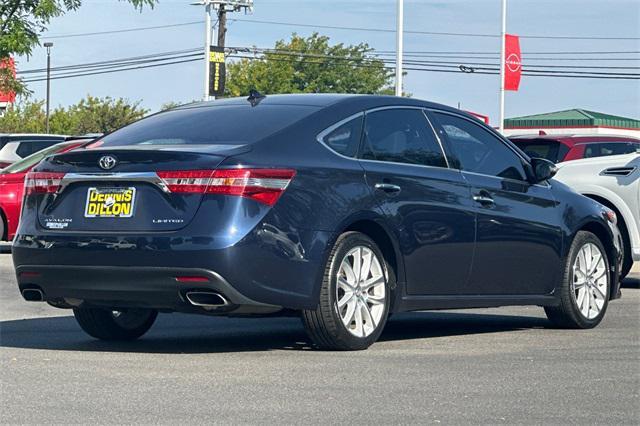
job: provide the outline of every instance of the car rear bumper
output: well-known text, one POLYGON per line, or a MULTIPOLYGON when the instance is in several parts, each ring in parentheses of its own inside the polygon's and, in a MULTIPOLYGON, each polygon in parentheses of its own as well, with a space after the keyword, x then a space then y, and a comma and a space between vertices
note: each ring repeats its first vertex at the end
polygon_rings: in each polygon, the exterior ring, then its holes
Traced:
POLYGON ((31 285, 41 288, 46 298, 62 299, 66 298, 79 299, 106 306, 124 305, 173 310, 185 310, 185 290, 203 289, 218 292, 233 305, 267 306, 291 309, 308 309, 316 306, 324 260, 333 235, 327 232, 302 230, 274 235, 275 230, 259 227, 231 246, 223 247, 216 237, 189 237, 172 233, 128 236, 70 235, 43 234, 30 236, 18 234, 12 246, 13 260, 21 290, 31 285), (189 283, 179 282, 175 279, 181 276, 207 277, 206 281, 189 283))
POLYGON ((89 306, 115 308, 139 307, 170 311, 176 311, 193 313, 244 314, 272 313, 279 311, 281 307, 258 302, 243 295, 217 273, 209 270, 193 268, 149 267, 119 267, 64 265, 29 265, 17 267, 16 271, 20 292, 24 295, 24 290, 40 290, 43 300, 55 306, 64 307, 89 306), (196 297, 190 296, 194 294, 217 296, 204 303, 196 297))

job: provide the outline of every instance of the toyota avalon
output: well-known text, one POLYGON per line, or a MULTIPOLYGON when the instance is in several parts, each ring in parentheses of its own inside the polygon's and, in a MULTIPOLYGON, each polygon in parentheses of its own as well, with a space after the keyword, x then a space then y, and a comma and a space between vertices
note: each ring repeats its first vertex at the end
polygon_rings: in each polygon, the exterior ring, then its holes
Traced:
POLYGON ((615 212, 553 180, 555 165, 544 159, 530 158, 489 126, 459 110, 415 99, 358 95, 297 95, 263 96, 254 92, 250 97, 191 104, 153 115, 114 132, 81 149, 48 157, 27 175, 21 223, 12 249, 19 289, 25 300, 44 301, 57 308, 71 309, 83 331, 99 339, 135 339, 150 329, 159 311, 212 315, 250 315, 299 314, 313 343, 320 348, 343 350, 365 349, 378 339, 390 313, 415 310, 540 305, 554 325, 571 328, 591 328, 601 322, 610 300, 619 297, 620 240, 615 212))

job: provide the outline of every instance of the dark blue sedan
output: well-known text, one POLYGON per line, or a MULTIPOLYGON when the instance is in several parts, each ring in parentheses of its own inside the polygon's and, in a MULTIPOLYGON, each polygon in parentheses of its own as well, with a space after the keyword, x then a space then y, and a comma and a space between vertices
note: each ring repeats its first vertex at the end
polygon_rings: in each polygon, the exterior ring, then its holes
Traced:
POLYGON ((390 313, 416 310, 531 305, 543 306, 551 322, 563 327, 590 328, 601 322, 610 300, 619 296, 620 239, 614 212, 551 179, 556 168, 549 161, 529 158, 501 135, 468 114, 445 106, 413 99, 379 96, 325 95, 262 96, 254 93, 251 97, 192 104, 150 116, 106 136, 84 148, 49 157, 28 176, 21 224, 12 249, 19 287, 25 300, 46 302, 55 307, 72 309, 82 329, 99 339, 135 339, 152 326, 158 312, 182 312, 215 315, 247 315, 300 314, 311 339, 318 347, 345 350, 366 348, 378 339, 390 313))

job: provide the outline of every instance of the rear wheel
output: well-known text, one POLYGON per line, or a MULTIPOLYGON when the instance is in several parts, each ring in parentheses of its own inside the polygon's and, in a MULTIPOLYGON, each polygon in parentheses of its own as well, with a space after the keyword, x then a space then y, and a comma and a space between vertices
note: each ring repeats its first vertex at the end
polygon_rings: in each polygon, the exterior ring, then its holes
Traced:
POLYGON ((370 238, 363 234, 355 232, 349 232, 340 236, 333 249, 326 264, 320 295, 319 304, 316 309, 303 311, 302 316, 307 332, 315 344, 323 349, 342 350, 364 350, 377 340, 383 329, 387 320, 390 301, 390 281, 393 276, 379 248, 370 238))
POLYGON ((549 319, 557 326, 568 328, 592 328, 599 324, 607 309, 610 293, 610 283, 609 262, 604 248, 600 240, 591 232, 579 231, 572 244, 565 268, 563 280, 560 287, 560 305, 555 307, 546 307, 545 311, 549 319))
POLYGON ((74 315, 81 328, 88 334, 93 337, 103 340, 134 340, 146 333, 153 324, 157 316, 157 311, 149 309, 136 309, 114 310, 91 308, 74 308, 74 315))

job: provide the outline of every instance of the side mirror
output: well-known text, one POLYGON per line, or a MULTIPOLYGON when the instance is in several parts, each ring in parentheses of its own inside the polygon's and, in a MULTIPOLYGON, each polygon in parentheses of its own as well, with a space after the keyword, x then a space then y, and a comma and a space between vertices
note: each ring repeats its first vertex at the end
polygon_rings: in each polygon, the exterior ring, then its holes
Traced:
POLYGON ((534 183, 539 183, 547 180, 552 178, 556 174, 558 170, 557 166, 552 162, 546 159, 540 158, 531 158, 531 166, 533 173, 533 177, 534 183))

